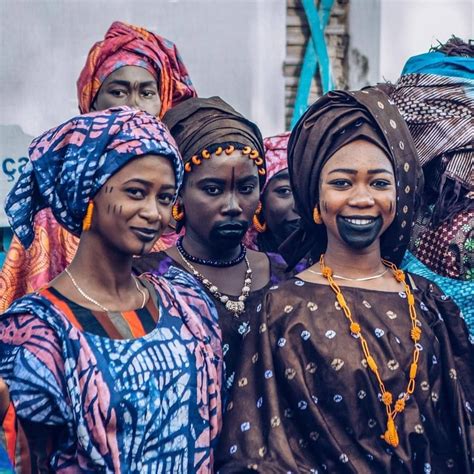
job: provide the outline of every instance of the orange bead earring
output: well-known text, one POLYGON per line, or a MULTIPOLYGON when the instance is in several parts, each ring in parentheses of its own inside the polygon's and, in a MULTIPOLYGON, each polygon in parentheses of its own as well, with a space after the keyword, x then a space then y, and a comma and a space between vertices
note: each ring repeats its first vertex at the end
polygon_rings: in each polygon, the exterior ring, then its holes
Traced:
POLYGON ((323 223, 319 210, 317 206, 315 206, 313 212, 313 219, 316 224, 318 224, 318 225, 323 223))
POLYGON ((92 220, 94 208, 94 204, 92 200, 90 200, 87 207, 86 214, 83 220, 82 225, 82 231, 85 232, 89 231, 91 227, 92 220))
POLYGON ((257 232, 262 233, 264 233, 267 229, 267 224, 265 223, 261 223, 259 219, 259 215, 261 214, 262 208, 262 204, 263 203, 259 202, 257 208, 253 217, 253 225, 257 232))
POLYGON ((173 219, 177 222, 182 221, 184 218, 185 213, 184 211, 184 207, 182 207, 178 201, 173 205, 172 210, 172 215, 173 219))

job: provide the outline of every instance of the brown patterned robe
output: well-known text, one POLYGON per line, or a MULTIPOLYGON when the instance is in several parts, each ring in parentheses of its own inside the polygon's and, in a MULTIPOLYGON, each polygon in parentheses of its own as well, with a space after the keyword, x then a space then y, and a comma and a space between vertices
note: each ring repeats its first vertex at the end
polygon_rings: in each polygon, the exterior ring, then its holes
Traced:
MULTIPOLYGON (((257 346, 246 344, 242 357, 247 361, 238 373, 233 398, 228 405, 216 466, 220 473, 256 471, 263 473, 472 473, 474 426, 474 376, 473 339, 469 341, 466 327, 455 304, 434 285, 421 277, 411 276, 411 281, 422 332, 421 347, 415 393, 407 400, 405 411, 395 418, 401 444, 394 450, 380 438, 386 428, 386 416, 377 381, 366 365, 360 344, 350 333, 348 322, 327 285, 310 283, 294 278, 269 292, 261 316, 257 346)), ((410 321, 405 294, 354 288, 342 287, 343 293, 356 321, 360 323, 372 354, 377 362, 385 387, 397 397, 407 388, 409 369, 413 352, 413 343, 410 338, 410 321)))

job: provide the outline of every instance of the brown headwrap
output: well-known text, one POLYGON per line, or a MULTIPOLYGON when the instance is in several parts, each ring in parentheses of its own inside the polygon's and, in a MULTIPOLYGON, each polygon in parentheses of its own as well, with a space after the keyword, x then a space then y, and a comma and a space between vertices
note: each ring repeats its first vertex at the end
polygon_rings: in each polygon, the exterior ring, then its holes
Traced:
POLYGON ((323 166, 335 152, 345 145, 357 139, 365 139, 377 145, 384 151, 394 167, 397 190, 397 204, 395 220, 384 233, 381 239, 382 256, 397 264, 401 262, 404 253, 408 244, 417 201, 416 197, 422 177, 414 144, 409 132, 397 109, 385 94, 376 88, 370 88, 356 92, 333 91, 323 96, 307 110, 297 123, 291 135, 288 148, 288 162, 290 178, 298 213, 301 217, 301 227, 285 241, 281 250, 291 268, 310 251, 316 256, 325 251, 327 244, 326 230, 323 225, 316 225, 313 220, 313 210, 318 202, 319 175, 323 166))
MULTIPOLYGON (((259 156, 264 158, 263 138, 257 125, 245 118, 219 97, 209 98, 191 98, 179 104, 167 112, 162 120, 167 126, 178 145, 181 154, 185 163, 189 162, 194 155, 199 155, 204 149, 212 153, 220 146, 224 147, 231 144, 239 150, 247 146, 259 152, 259 156)), ((265 175, 259 174, 260 185, 262 188, 265 181, 265 175)))

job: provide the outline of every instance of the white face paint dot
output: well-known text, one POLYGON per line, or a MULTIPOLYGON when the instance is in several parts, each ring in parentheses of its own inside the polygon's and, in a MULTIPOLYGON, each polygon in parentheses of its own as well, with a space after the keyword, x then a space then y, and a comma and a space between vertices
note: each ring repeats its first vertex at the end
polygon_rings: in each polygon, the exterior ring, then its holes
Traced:
POLYGON ((397 126, 396 122, 392 119, 390 121, 390 126, 394 129, 398 128, 397 127, 397 126))

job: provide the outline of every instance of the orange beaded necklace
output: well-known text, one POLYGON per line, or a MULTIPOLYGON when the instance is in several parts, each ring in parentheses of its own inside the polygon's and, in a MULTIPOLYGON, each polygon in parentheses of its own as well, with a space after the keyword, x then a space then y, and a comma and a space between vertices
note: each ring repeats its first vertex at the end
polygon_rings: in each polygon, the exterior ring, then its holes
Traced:
POLYGON ((367 341, 362 334, 360 324, 354 321, 350 310, 346 303, 345 299, 340 288, 333 278, 333 273, 331 268, 325 265, 324 260, 324 253, 320 258, 320 264, 322 276, 327 279, 331 288, 336 295, 336 299, 344 313, 346 317, 350 322, 350 329, 351 333, 359 338, 365 358, 369 367, 377 379, 382 395, 381 401, 385 406, 387 417, 387 429, 382 437, 390 446, 397 447, 399 443, 399 438, 394 420, 398 414, 404 411, 405 407, 405 403, 410 395, 414 392, 417 367, 420 351, 418 344, 421 338, 421 331, 416 313, 414 297, 409 286, 405 280, 405 274, 392 263, 382 259, 383 264, 391 269, 396 280, 403 283, 408 303, 410 317, 412 326, 410 336, 414 343, 413 357, 409 373, 409 380, 407 388, 403 396, 397 400, 392 409, 393 399, 392 393, 386 390, 385 386, 380 376, 378 367, 374 359, 369 350, 367 341))

